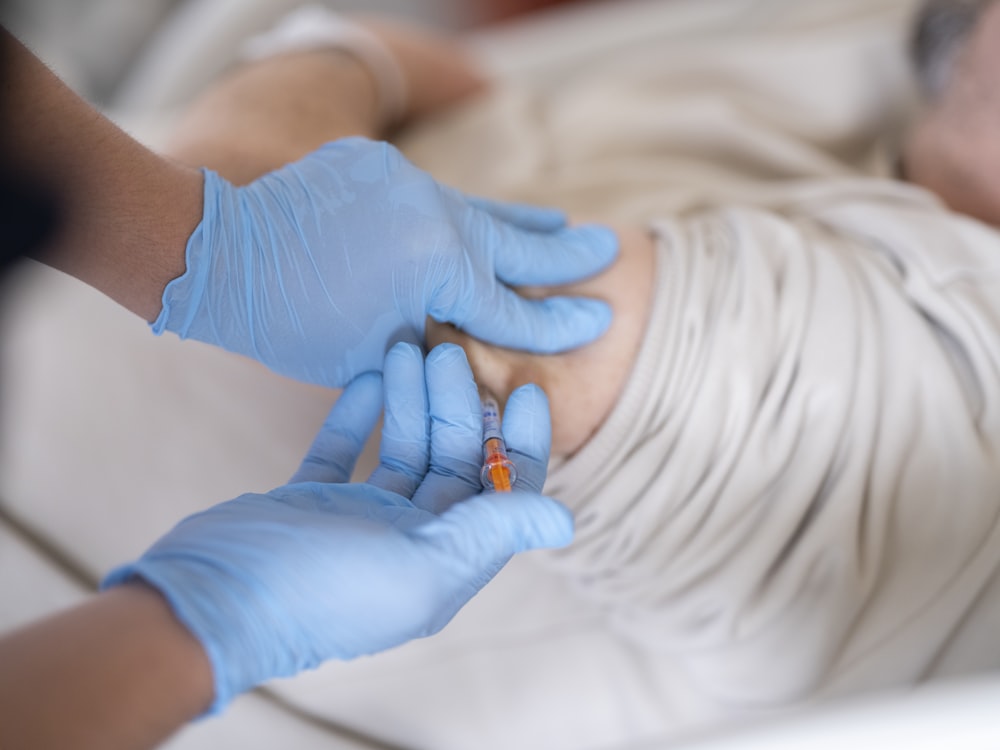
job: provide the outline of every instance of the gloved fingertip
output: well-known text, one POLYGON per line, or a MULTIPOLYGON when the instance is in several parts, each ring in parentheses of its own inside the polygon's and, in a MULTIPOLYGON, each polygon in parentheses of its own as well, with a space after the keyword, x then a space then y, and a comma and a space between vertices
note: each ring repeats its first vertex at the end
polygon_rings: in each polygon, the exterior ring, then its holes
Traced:
POLYGON ((540 489, 544 481, 545 467, 548 462, 551 445, 551 422, 548 398, 541 388, 533 384, 528 384, 515 389, 507 399, 504 411, 503 432, 507 442, 508 449, 515 451, 525 457, 526 463, 537 462, 538 476, 532 476, 535 472, 520 471, 519 482, 533 481, 528 485, 532 489, 540 489))
MULTIPOLYGON (((341 399, 343 399, 343 394, 362 393, 366 393, 374 389, 381 390, 382 373, 376 371, 368 370, 357 375, 349 382, 344 387, 341 399)), ((336 403, 327 416, 328 421, 336 408, 336 403)))
POLYGON ((470 335, 487 343, 537 354, 554 354, 571 350, 592 342, 604 334, 610 327, 613 316, 612 307, 602 300, 582 297, 550 297, 540 300, 527 300, 511 292, 508 298, 499 300, 496 309, 501 311, 493 316, 464 322, 463 328, 470 335))
POLYGON ((491 496, 504 505, 504 510, 509 513, 517 513, 515 520, 518 531, 522 534, 523 550, 564 547, 571 543, 574 533, 574 520, 571 512, 562 504, 546 496, 528 493, 515 492, 508 494, 491 496))
POLYGON ((457 344, 446 342, 440 344, 430 351, 427 357, 427 366, 448 365, 458 362, 464 362, 467 366, 467 357, 463 348, 457 344))
POLYGON ((567 214, 562 210, 548 207, 517 205, 518 213, 510 218, 509 220, 520 228, 529 231, 544 233, 559 231, 567 226, 568 220, 567 214))
POLYGON ((407 359, 417 358, 422 360, 423 355, 419 347, 411 342, 400 341, 393 345, 386 354, 386 358, 393 357, 399 357, 407 359))
POLYGON ((572 541, 574 529, 573 516, 566 507, 546 496, 525 492, 515 491, 501 494, 484 494, 454 505, 442 514, 442 520, 458 533, 451 534, 452 542, 460 547, 463 556, 488 560, 534 549, 564 547, 572 541))
POLYGON ((591 342, 603 335, 611 325, 613 314, 611 306, 602 300, 580 297, 551 297, 539 302, 547 319, 545 329, 548 334, 548 341, 540 341, 537 352, 548 354, 575 348, 591 342))
POLYGON ((585 224, 569 228, 565 231, 578 242, 586 247, 593 253, 597 260, 605 266, 610 263, 617 257, 619 250, 619 241, 618 236, 613 230, 606 226, 598 224, 585 224))
POLYGON ((619 240, 616 232, 606 225, 596 224, 583 224, 572 227, 568 230, 584 240, 597 251, 612 257, 618 254, 619 246, 619 240))
POLYGON ((534 383, 529 383, 518 387, 511 393, 506 402, 506 409, 510 409, 513 403, 517 406, 514 408, 525 409, 536 412, 541 409, 548 411, 549 405, 549 401, 546 393, 541 387, 534 383))
POLYGON ((531 232, 544 233, 556 232, 566 227, 568 220, 566 212, 560 209, 514 202, 498 201, 474 196, 470 196, 465 199, 473 206, 485 212, 494 218, 510 224, 519 229, 531 232))

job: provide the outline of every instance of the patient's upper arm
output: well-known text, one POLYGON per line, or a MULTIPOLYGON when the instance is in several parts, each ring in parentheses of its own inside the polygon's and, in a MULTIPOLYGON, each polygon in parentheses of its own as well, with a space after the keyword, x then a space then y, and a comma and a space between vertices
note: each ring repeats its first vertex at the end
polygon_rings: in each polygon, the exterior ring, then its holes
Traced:
POLYGON ((588 345, 560 355, 534 355, 484 344, 450 326, 430 321, 427 339, 432 346, 445 341, 458 343, 465 348, 477 381, 504 401, 513 389, 527 383, 536 383, 544 389, 550 400, 553 429, 553 456, 564 456, 576 452, 597 429, 613 407, 630 371, 643 334, 652 297, 653 263, 652 239, 644 230, 619 228, 620 253, 614 264, 604 272, 583 282, 567 286, 523 289, 525 296, 539 297, 554 294, 575 294, 603 299, 611 305, 614 315, 611 327, 600 339, 588 345))

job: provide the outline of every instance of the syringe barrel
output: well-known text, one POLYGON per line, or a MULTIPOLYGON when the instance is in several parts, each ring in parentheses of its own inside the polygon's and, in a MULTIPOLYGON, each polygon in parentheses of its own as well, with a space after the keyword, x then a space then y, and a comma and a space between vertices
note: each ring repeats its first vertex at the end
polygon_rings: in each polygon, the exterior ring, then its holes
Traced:
POLYGON ((499 407, 496 399, 489 395, 485 394, 481 394, 481 401, 483 413, 483 438, 484 444, 487 440, 494 439, 503 440, 502 435, 499 407))
POLYGON ((484 461, 481 471, 481 482, 484 488, 500 492, 510 491, 517 477, 515 465, 508 457, 502 434, 499 407, 497 400, 487 393, 480 392, 483 414, 483 447, 484 461))

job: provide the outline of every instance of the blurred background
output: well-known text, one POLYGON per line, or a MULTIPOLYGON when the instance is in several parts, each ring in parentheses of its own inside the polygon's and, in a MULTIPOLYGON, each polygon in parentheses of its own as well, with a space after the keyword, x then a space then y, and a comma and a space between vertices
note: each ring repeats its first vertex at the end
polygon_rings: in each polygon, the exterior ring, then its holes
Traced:
MULTIPOLYGON (((0 7, 0 22, 27 44, 79 93, 96 104, 109 105, 148 41, 172 18, 205 4, 205 0, 6 0, 0 7)), ((387 13, 446 29, 468 29, 501 22, 550 6, 565 4, 574 0, 335 0, 325 3, 345 12, 387 13)))

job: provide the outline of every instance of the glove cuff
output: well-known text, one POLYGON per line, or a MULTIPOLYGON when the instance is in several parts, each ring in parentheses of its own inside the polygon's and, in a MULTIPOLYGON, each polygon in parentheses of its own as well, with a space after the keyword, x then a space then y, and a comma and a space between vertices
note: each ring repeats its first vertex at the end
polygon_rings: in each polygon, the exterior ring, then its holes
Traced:
POLYGON ((396 59, 376 36, 361 26, 320 5, 308 5, 293 11, 271 30, 250 38, 243 45, 240 57, 245 60, 256 60, 287 53, 323 49, 341 50, 357 58, 375 78, 380 122, 389 125, 399 122, 405 110, 408 99, 406 80, 396 59))
POLYGON ((185 273, 167 283, 161 298, 161 311, 150 326, 154 334, 159 335, 168 330, 177 334, 182 338, 187 338, 197 312, 204 298, 211 274, 210 237, 217 219, 222 201, 222 194, 228 183, 216 173, 203 168, 203 211, 201 220, 189 238, 185 250, 185 273))
POLYGON ((220 714, 238 693, 252 686, 252 681, 241 689, 231 687, 232 679, 227 668, 227 661, 210 628, 206 628, 204 618, 200 617, 198 604, 192 606, 188 600, 198 597, 198 591, 193 591, 182 582, 179 590, 184 592, 185 596, 179 597, 175 593, 178 588, 168 572, 155 565, 146 565, 142 559, 113 569, 100 584, 101 591, 138 579, 155 589, 164 597, 174 615, 195 638, 203 648, 209 661, 213 677, 213 702, 203 715, 208 716, 220 714))

